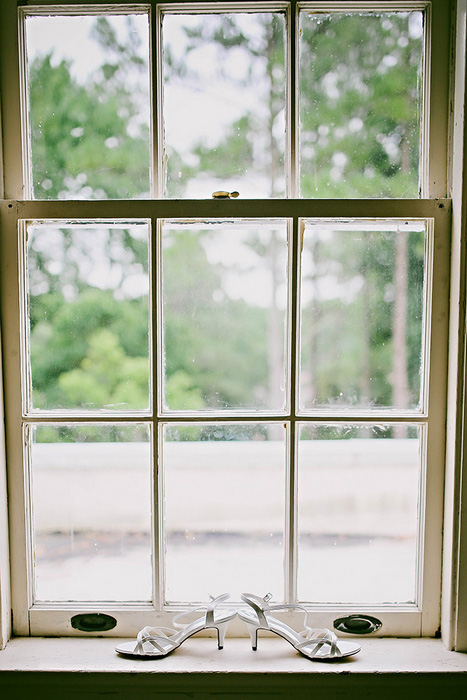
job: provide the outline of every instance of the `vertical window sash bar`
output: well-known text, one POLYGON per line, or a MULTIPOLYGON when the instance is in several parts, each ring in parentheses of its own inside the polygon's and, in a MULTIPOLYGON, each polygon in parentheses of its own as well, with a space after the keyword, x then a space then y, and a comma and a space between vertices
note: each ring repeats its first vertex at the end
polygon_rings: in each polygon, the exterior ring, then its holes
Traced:
POLYGON ((20 343, 21 351, 20 355, 21 369, 21 395, 22 415, 29 413, 31 408, 32 386, 28 350, 30 342, 29 309, 29 301, 27 271, 27 239, 28 233, 26 221, 17 221, 18 250, 19 297, 19 323, 21 331, 20 338, 20 343))
POLYGON ((423 26, 424 38, 422 69, 422 83, 421 87, 422 95, 421 121, 419 173, 419 197, 428 197, 431 189, 431 169, 430 165, 431 145, 430 135, 431 123, 431 74, 432 42, 432 18, 431 5, 427 5, 423 11, 423 26))
POLYGON ((288 449, 286 476, 287 474, 286 495, 286 526, 285 531, 286 535, 285 542, 285 578, 284 595, 286 603, 295 603, 297 596, 297 521, 295 510, 297 499, 296 466, 297 449, 296 446, 296 421, 292 420, 287 431, 287 451, 288 449))
MULTIPOLYGON (((32 386, 31 367, 29 351, 30 347, 30 310, 28 270, 28 226, 26 221, 18 219, 16 228, 18 240, 19 309, 21 381, 21 400, 23 416, 30 412, 32 403, 32 386)), ((26 604, 29 611, 35 601, 35 534, 33 523, 32 479, 31 458, 31 446, 33 430, 33 425, 22 422, 21 428, 22 434, 22 448, 25 514, 24 518, 25 526, 25 556, 27 596, 26 604)), ((28 170, 24 170, 24 183, 29 197, 32 190, 30 159, 25 157, 24 164, 29 163, 28 170)), ((24 86, 23 93, 24 100, 22 108, 27 113, 26 104, 27 94, 24 86)), ((22 63, 26 61, 25 42, 22 42, 22 63)), ((24 146, 27 150, 27 131, 23 130, 24 146)), ((24 15, 22 15, 21 30, 24 36, 24 15)), ((27 119, 22 125, 29 128, 27 119)))
POLYGON ((18 30, 19 70, 19 95, 20 123, 19 127, 21 134, 21 153, 22 163, 21 167, 22 179, 21 188, 17 188, 25 199, 32 199, 33 194, 32 179, 32 169, 30 140, 29 135, 30 131, 28 81, 27 61, 26 30, 26 13, 22 7, 18 12, 18 30))
POLYGON ((163 96, 163 56, 162 29, 163 13, 161 3, 152 0, 151 25, 152 51, 152 107, 153 111, 152 120, 153 141, 152 145, 153 163, 153 196, 160 198, 164 197, 165 183, 165 174, 166 170, 164 154, 163 96))
POLYGON ((425 297, 427 322, 426 335, 426 356, 425 381, 430 390, 425 392, 427 402, 426 409, 428 416, 426 423, 424 478, 422 484, 420 520, 421 524, 420 541, 421 545, 420 560, 422 568, 420 572, 421 598, 419 605, 422 612, 421 636, 432 636, 439 627, 439 605, 441 589, 441 561, 446 422, 447 343, 439 341, 448 337, 448 296, 447 292, 450 248, 451 208, 449 203, 437 202, 433 222, 428 219, 427 234, 428 253, 426 260, 426 272, 427 288, 425 297))
POLYGON ((150 238, 151 282, 150 342, 151 352, 151 382, 152 392, 151 401, 152 419, 151 444, 152 454, 152 493, 151 514, 153 574, 153 603, 157 611, 161 610, 163 605, 163 573, 162 558, 164 553, 162 538, 162 511, 161 506, 163 499, 160 476, 159 435, 157 418, 159 389, 160 385, 159 360, 160 354, 159 350, 160 300, 159 286, 161 277, 158 264, 161 259, 159 251, 158 219, 152 217, 151 221, 150 238))
POLYGON ((433 0, 425 7, 425 84, 423 90, 424 105, 423 114, 423 140, 421 153, 425 164, 425 178, 420 197, 446 197, 447 191, 447 172, 448 168, 446 143, 448 143, 448 113, 446 107, 449 103, 450 76, 449 53, 445 48, 450 42, 450 14, 445 5, 451 4, 449 0, 433 0))
POLYGON ((163 534, 163 484, 161 466, 161 447, 162 443, 161 434, 161 429, 159 424, 156 420, 152 432, 153 464, 153 498, 152 509, 153 563, 153 605, 157 611, 161 611, 164 605, 165 591, 165 568, 163 534))
POLYGON ((25 549, 26 569, 27 603, 28 611, 35 602, 35 534, 33 524, 32 479, 31 464, 31 446, 33 427, 28 424, 23 424, 22 432, 24 470, 25 527, 26 531, 26 545, 25 549))
POLYGON ((434 263, 435 245, 435 237, 438 226, 433 218, 425 218, 425 248, 424 255, 425 275, 423 295, 424 310, 422 334, 422 346, 423 360, 420 379, 422 389, 420 393, 420 404, 425 415, 432 415, 429 408, 430 396, 430 374, 432 363, 432 345, 431 340, 432 336, 433 316, 433 294, 435 267, 434 263))
POLYGON ((163 272, 162 267, 163 263, 162 246, 162 229, 163 219, 153 219, 153 228, 154 241, 153 262, 154 304, 153 311, 156 317, 153 327, 154 339, 154 366, 153 366, 154 378, 153 413, 154 420, 159 421, 163 411, 164 401, 163 391, 164 387, 164 373, 163 332, 163 272))
POLYGON ((288 433, 288 455, 286 496, 287 500, 286 509, 286 519, 285 582, 285 596, 286 602, 295 602, 297 586, 297 519, 296 514, 297 494, 296 471, 297 441, 296 432, 296 406, 298 387, 298 345, 299 322, 298 315, 299 305, 298 301, 299 287, 298 283, 300 270, 299 219, 295 216, 291 223, 290 241, 291 251, 289 266, 291 283, 289 285, 289 348, 289 396, 291 421, 288 433))
MULTIPOLYGON (((21 394, 22 368, 20 340, 21 332, 19 313, 20 303, 20 290, 16 275, 18 268, 20 251, 17 228, 18 224, 16 206, 12 203, 0 202, 1 222, 0 250, 2 263, 1 288, 1 310, 4 346, 3 360, 5 404, 9 407, 5 417, 5 428, 9 506, 9 524, 11 592, 11 607, 14 612, 13 631, 16 635, 29 635, 29 617, 30 589, 28 581, 28 538, 26 517, 27 505, 25 463, 25 444, 22 426, 22 407, 21 394)), ((14 187, 14 177, 5 183, 7 187, 14 187)), ((15 28, 17 16, 14 12, 15 28)))
POLYGON ((299 132, 298 121, 299 112, 298 107, 298 84, 298 39, 299 35, 298 26, 299 15, 296 1, 292 0, 286 12, 286 24, 287 28, 286 37, 287 44, 286 51, 287 62, 286 73, 286 103, 287 115, 286 126, 287 130, 286 145, 286 170, 287 186, 286 197, 297 198, 299 194, 298 190, 299 176, 299 149, 298 136, 299 132))
MULTIPOLYGON (((424 554, 426 543, 425 536, 427 512, 426 503, 426 494, 428 463, 428 439, 429 429, 428 420, 424 423, 420 423, 418 427, 420 444, 419 465, 418 506, 417 548, 416 559, 415 584, 415 602, 422 611, 423 597, 424 554)), ((419 624, 422 625, 422 617, 419 624)))

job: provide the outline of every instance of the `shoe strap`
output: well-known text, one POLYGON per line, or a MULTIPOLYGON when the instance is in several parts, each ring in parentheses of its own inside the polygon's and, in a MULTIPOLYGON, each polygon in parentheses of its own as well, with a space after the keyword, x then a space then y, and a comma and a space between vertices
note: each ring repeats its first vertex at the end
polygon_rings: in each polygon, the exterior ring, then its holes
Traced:
POLYGON ((206 604, 182 612, 178 614, 172 619, 172 624, 177 628, 182 629, 189 623, 183 623, 180 621, 196 612, 205 611, 205 626, 209 627, 214 625, 214 613, 215 609, 219 603, 223 602, 229 598, 229 594, 226 593, 216 597, 210 596, 210 602, 206 604))
POLYGON ((155 648, 162 653, 167 652, 167 642, 174 648, 177 646, 167 634, 173 635, 176 634, 176 630, 166 627, 146 627, 138 632, 136 644, 133 654, 144 654, 144 643, 150 643, 155 648))
POLYGON ((263 598, 249 593, 246 593, 241 596, 242 600, 250 605, 255 611, 257 615, 259 624, 264 626, 269 627, 265 613, 270 611, 291 610, 296 609, 301 610, 304 614, 304 626, 305 630, 310 629, 307 624, 308 612, 304 607, 297 604, 290 604, 284 603, 269 605, 268 602, 272 597, 271 593, 266 594, 263 598))
POLYGON ((253 608, 257 615, 259 625, 269 629, 267 614, 269 611, 290 610, 294 609, 301 610, 304 614, 304 627, 303 631, 298 633, 299 637, 303 638, 303 641, 296 645, 297 649, 306 651, 308 657, 312 657, 318 654, 319 650, 326 645, 330 647, 329 652, 329 657, 340 657, 342 654, 337 644, 338 638, 332 631, 326 628, 310 628, 307 623, 308 617, 308 611, 302 605, 282 603, 270 605, 268 603, 272 596, 269 592, 262 598, 255 595, 246 593, 241 596, 242 600, 247 603, 253 608))
POLYGON ((267 601, 271 598, 271 594, 268 594, 262 598, 253 594, 247 593, 241 594, 241 599, 251 607, 255 612, 257 616, 259 625, 268 628, 269 626, 266 617, 264 613, 266 609, 268 609, 267 601))
POLYGON ((296 648, 307 652, 307 656, 316 656, 321 648, 326 645, 330 646, 329 653, 330 658, 343 656, 337 644, 338 638, 332 631, 326 628, 320 629, 315 629, 308 627, 299 634, 300 637, 304 637, 304 641, 298 644, 296 648), (314 646, 314 648, 309 648, 314 646))

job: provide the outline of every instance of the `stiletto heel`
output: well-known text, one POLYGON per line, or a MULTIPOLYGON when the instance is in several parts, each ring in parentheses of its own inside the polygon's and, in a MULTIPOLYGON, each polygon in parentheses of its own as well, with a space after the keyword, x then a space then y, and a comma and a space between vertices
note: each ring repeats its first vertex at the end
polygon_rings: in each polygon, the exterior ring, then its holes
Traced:
POLYGON ((216 626, 218 638, 218 648, 219 650, 223 649, 226 633, 230 620, 221 623, 216 626))
POLYGON ((210 604, 185 611, 175 616, 171 622, 176 629, 161 627, 145 627, 138 633, 136 642, 127 642, 122 644, 114 650, 118 653, 134 656, 153 657, 161 657, 165 656, 177 648, 189 637, 205 629, 212 628, 217 630, 218 644, 219 649, 223 648, 226 633, 229 622, 236 616, 236 612, 232 610, 220 612, 215 611, 217 605, 228 598, 229 594, 224 594, 215 598, 211 598, 210 604), (192 622, 185 624, 179 622, 185 617, 199 610, 205 610, 205 615, 192 622))
POLYGON ((246 624, 250 637, 251 640, 252 650, 255 651, 257 650, 257 642, 258 636, 257 634, 259 627, 254 624, 251 623, 244 620, 246 624))
POLYGON ((312 629, 307 624, 307 610, 301 606, 294 604, 282 604, 268 605, 272 594, 268 594, 263 598, 250 594, 242 594, 241 598, 250 607, 246 610, 239 611, 238 615, 247 626, 250 636, 253 650, 257 650, 258 629, 268 630, 282 637, 287 641, 301 654, 312 660, 327 660, 345 657, 358 653, 361 649, 360 645, 354 642, 339 640, 335 634, 329 629, 312 629), (287 609, 298 609, 303 611, 305 616, 303 631, 297 632, 286 624, 268 613, 272 610, 285 610, 287 609))

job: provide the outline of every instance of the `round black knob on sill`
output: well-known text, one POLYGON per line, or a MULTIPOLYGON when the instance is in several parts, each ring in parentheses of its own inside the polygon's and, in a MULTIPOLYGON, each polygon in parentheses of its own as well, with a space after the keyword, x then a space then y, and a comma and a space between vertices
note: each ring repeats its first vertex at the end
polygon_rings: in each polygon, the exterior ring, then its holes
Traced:
POLYGON ((351 634, 369 634, 378 630, 382 627, 381 621, 376 618, 362 614, 354 614, 339 618, 334 621, 334 628, 339 631, 351 634))
POLYGON ((100 613, 87 613, 83 614, 77 614, 71 618, 71 624, 74 629, 86 632, 103 632, 114 628, 117 623, 116 619, 109 615, 100 613))

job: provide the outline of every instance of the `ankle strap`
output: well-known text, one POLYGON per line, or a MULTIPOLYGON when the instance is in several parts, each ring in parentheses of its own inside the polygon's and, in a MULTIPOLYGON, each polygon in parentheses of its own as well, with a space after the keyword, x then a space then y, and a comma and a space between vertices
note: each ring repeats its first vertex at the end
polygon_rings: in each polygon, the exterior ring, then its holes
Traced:
POLYGON ((241 595, 242 601, 246 603, 251 607, 252 607, 256 614, 257 615, 259 624, 268 627, 268 623, 264 614, 264 610, 267 609, 267 602, 270 598, 272 594, 268 594, 262 598, 253 594, 245 593, 241 595))
POLYGON ((214 611, 218 604, 225 601, 229 598, 229 594, 226 593, 216 597, 210 596, 210 602, 206 604, 182 612, 178 614, 172 619, 172 623, 175 627, 180 629, 186 626, 181 622, 182 619, 198 611, 206 611, 205 620, 205 626, 212 626, 214 623, 214 611))
POLYGON ((307 628, 307 623, 308 611, 303 606, 296 604, 281 603, 277 604, 269 605, 268 602, 272 597, 271 593, 267 594, 262 598, 253 594, 245 593, 241 595, 241 599, 253 608, 258 616, 258 623, 268 626, 266 617, 264 613, 274 610, 274 611, 285 610, 291 610, 295 609, 300 610, 304 613, 304 627, 307 628))

